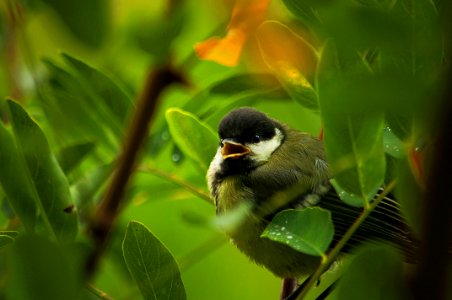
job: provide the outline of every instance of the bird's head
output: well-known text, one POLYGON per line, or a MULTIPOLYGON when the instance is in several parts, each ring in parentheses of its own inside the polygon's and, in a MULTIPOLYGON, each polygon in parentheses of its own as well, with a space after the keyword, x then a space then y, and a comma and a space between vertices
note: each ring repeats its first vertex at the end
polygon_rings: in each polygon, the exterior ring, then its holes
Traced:
POLYGON ((219 130, 220 145, 213 163, 216 165, 217 172, 224 176, 245 173, 267 162, 274 151, 281 145, 284 140, 284 131, 283 126, 263 113, 251 108, 240 108, 231 112, 224 117, 220 123, 219 130))

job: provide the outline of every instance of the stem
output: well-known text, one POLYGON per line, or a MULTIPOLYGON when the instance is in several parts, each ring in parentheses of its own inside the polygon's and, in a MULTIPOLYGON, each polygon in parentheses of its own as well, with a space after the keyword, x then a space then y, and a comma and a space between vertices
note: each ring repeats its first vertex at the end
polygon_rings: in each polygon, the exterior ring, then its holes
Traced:
POLYGON ((162 94, 168 87, 174 84, 185 82, 182 76, 174 71, 168 65, 164 65, 150 72, 148 76, 142 93, 138 101, 137 106, 124 139, 123 149, 117 161, 117 165, 106 192, 105 198, 100 204, 94 216, 89 225, 89 229, 93 236, 95 247, 87 261, 86 268, 86 277, 88 278, 93 274, 97 267, 100 258, 105 250, 111 230, 114 225, 123 203, 123 198, 127 185, 135 168, 139 153, 144 141, 148 135, 150 124, 153 117, 162 94))
POLYGON ((20 61, 20 52, 18 48, 18 43, 20 31, 23 31, 24 24, 23 11, 21 4, 17 1, 10 0, 5 2, 7 11, 6 16, 6 28, 7 32, 6 37, 7 37, 5 49, 5 63, 6 75, 9 87, 9 96, 14 99, 22 102, 22 95, 23 95, 18 77, 18 73, 20 61))
POLYGON ((375 208, 381 201, 396 185, 396 181, 394 180, 388 184, 381 194, 369 205, 365 207, 363 211, 353 224, 347 231, 334 248, 330 250, 330 251, 326 257, 326 260, 323 260, 312 276, 310 276, 307 283, 299 293, 297 300, 302 300, 306 296, 308 292, 315 284, 318 280, 321 275, 326 271, 335 260, 335 259, 345 245, 366 218, 375 208))
POLYGON ((103 291, 91 284, 87 284, 86 287, 88 291, 89 291, 100 299, 107 300, 114 300, 114 299, 110 297, 107 293, 103 291))
POLYGON ((168 181, 180 186, 181 187, 187 190, 210 204, 213 204, 212 200, 210 197, 210 195, 203 190, 196 187, 172 174, 168 173, 164 171, 148 165, 147 165, 142 168, 142 170, 150 173, 168 181))

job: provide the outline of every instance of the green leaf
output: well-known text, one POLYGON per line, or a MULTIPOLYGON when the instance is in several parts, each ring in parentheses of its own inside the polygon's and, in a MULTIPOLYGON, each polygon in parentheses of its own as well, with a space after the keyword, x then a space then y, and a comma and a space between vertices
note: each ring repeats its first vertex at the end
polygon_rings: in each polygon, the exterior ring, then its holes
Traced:
POLYGON ((405 40, 399 39, 396 44, 398 48, 382 49, 380 56, 380 65, 386 74, 397 74, 406 81, 411 80, 410 84, 403 84, 402 79, 397 80, 399 95, 395 106, 402 108, 395 110, 389 107, 390 112, 387 116, 388 123, 396 136, 403 140, 416 140, 419 133, 426 124, 426 112, 436 105, 438 97, 434 96, 438 88, 444 65, 444 33, 440 26, 440 12, 435 6, 439 2, 423 0, 417 1, 400 0, 395 2, 392 13, 405 24, 406 31, 405 40))
POLYGON ((0 231, 0 235, 8 236, 14 239, 15 238, 19 236, 19 232, 15 231, 0 231))
POLYGON ((385 152, 393 157, 400 159, 406 156, 406 148, 403 142, 395 135, 390 127, 385 127, 384 130, 384 134, 383 138, 384 142, 384 146, 385 152))
POLYGON ((96 101, 105 104, 102 108, 109 111, 109 113, 117 119, 118 123, 123 124, 127 117, 131 108, 133 108, 133 102, 130 96, 115 82, 108 76, 78 59, 64 53, 62 55, 64 59, 77 73, 77 78, 82 81, 85 88, 89 90, 93 102, 96 101))
POLYGON ((337 299, 356 300, 360 300, 364 299, 369 300, 386 299, 391 300, 408 299, 402 290, 403 285, 402 274, 402 261, 400 255, 393 249, 387 246, 382 246, 368 245, 359 250, 340 280, 338 288, 337 299))
POLYGON ((77 205, 80 210, 82 210, 95 204, 96 196, 103 187, 107 180, 111 174, 114 167, 113 164, 108 164, 106 165, 102 165, 91 170, 71 186, 71 194, 73 195, 74 201, 77 205))
POLYGON ((334 233, 334 226, 331 217, 331 212, 317 207, 298 210, 291 209, 282 211, 275 216, 270 224, 266 228, 261 236, 287 245, 298 251, 311 255, 318 256, 325 256, 325 253, 333 239, 334 233))
POLYGON ((409 157, 405 157, 407 158, 400 160, 397 170, 398 183, 395 190, 395 194, 400 204, 403 214, 411 228, 417 237, 421 236, 422 230, 422 225, 420 220, 422 220, 422 213, 421 208, 423 207, 422 198, 424 192, 416 180, 411 169, 408 161, 409 157))
POLYGON ((281 88, 281 85, 277 78, 273 75, 264 73, 246 73, 244 74, 240 74, 229 77, 216 83, 210 88, 209 93, 215 95, 222 95, 231 96, 241 92, 250 91, 267 91, 281 88))
POLYGON ((357 76, 370 77, 369 72, 365 70, 364 66, 351 70, 341 65, 336 48, 330 43, 324 49, 320 65, 319 82, 319 95, 322 119, 324 124, 324 141, 329 163, 331 167, 337 184, 348 193, 353 194, 362 199, 361 205, 367 205, 383 182, 385 174, 386 165, 383 142, 384 115, 382 109, 378 109, 373 105, 380 100, 375 98, 373 89, 362 89, 354 83, 357 76), (357 105, 348 105, 355 102, 357 105))
POLYGON ((152 299, 156 300, 165 299, 186 299, 185 291, 177 264, 170 252, 143 224, 133 221, 129 223, 123 243, 123 255, 128 268, 132 276, 139 288, 144 299, 152 299))
POLYGON ((287 0, 283 0, 283 2, 290 11, 298 18, 307 25, 314 26, 320 23, 318 11, 318 5, 327 2, 332 2, 327 0, 319 1, 311 1, 287 0))
POLYGON ((194 115, 176 108, 171 108, 166 111, 166 119, 172 136, 179 149, 200 166, 203 171, 207 170, 212 159, 217 151, 218 139, 215 133, 205 124, 194 115))
POLYGON ((110 8, 109 3, 104 0, 67 0, 63 1, 55 0, 42 0, 52 7, 73 34, 82 41, 91 46, 96 47, 100 47, 107 36, 110 19, 109 21, 110 8))
POLYGON ((80 283, 77 273, 71 260, 59 246, 43 237, 29 235, 25 235, 16 239, 12 248, 10 263, 10 278, 6 288, 8 299, 22 299, 51 300, 64 299, 73 300, 78 299, 77 294, 80 283))
POLYGON ((0 249, 8 245, 9 244, 11 244, 14 240, 11 236, 0 234, 0 249))
MULTIPOLYGON (((341 200, 348 204, 349 205, 357 207, 362 207, 363 205, 363 197, 349 192, 343 189, 340 184, 338 184, 336 180, 332 179, 330 181, 337 193, 341 200)), ((373 192, 367 195, 368 200, 369 199, 373 199, 375 195, 375 192, 373 192)))
MULTIPOLYGON (((403 0, 399 0, 394 3, 391 12, 393 16, 403 22, 405 31, 394 40, 393 44, 397 45, 397 48, 386 49, 381 54, 383 67, 388 68, 388 71, 401 70, 408 76, 412 76, 419 79, 420 83, 435 84, 441 74, 444 60, 444 33, 441 27, 441 21, 436 5, 438 1, 418 0, 419 1, 403 0)), ((418 90, 424 88, 421 84, 420 86, 412 86, 413 89, 418 90)), ((407 109, 413 110, 412 106, 407 109)), ((429 94, 429 100, 431 95, 429 94)))
POLYGON ((383 144, 383 114, 363 114, 362 116, 352 115, 332 116, 325 112, 323 116, 325 127, 325 144, 328 157, 336 181, 342 188, 348 192, 356 195, 362 199, 362 205, 366 205, 373 198, 368 195, 374 195, 383 182, 385 174, 385 160, 383 144))
POLYGON ((63 148, 57 155, 57 160, 63 172, 67 174, 79 165, 83 159, 93 151, 95 147, 95 143, 90 142, 83 143, 74 145, 63 148))
POLYGON ((38 212, 37 203, 37 196, 30 176, 29 176, 25 161, 23 157, 19 152, 13 137, 7 129, 0 122, 0 159, 1 163, 0 174, 0 184, 11 207, 24 225, 27 232, 33 232, 37 219, 38 212))
POLYGON ((106 146, 105 148, 113 152, 118 148, 117 140, 122 130, 122 126, 112 114, 105 103, 88 91, 93 89, 83 85, 84 80, 74 75, 50 61, 46 60, 43 61, 50 73, 50 78, 40 98, 44 110, 54 132, 55 136, 67 143, 69 142, 74 143, 80 141, 80 137, 87 138, 106 146))
POLYGON ((333 38, 341 48, 346 48, 348 51, 353 52, 376 47, 380 50, 383 49, 396 49, 408 42, 407 36, 408 36, 407 28, 397 15, 393 14, 388 6, 384 5, 367 5, 372 1, 360 1, 363 2, 368 2, 363 5, 352 3, 343 4, 338 3, 322 11, 324 18, 324 29, 327 33, 329 38, 333 38))
POLYGON ((312 86, 303 85, 291 80, 288 78, 283 80, 283 84, 288 94, 297 102, 301 105, 305 107, 313 110, 318 112, 318 98, 317 94, 312 86))
POLYGON ((68 242, 73 240, 77 233, 77 216, 76 211, 72 209, 74 205, 70 195, 68 182, 62 171, 51 152, 45 136, 39 127, 28 115, 20 105, 10 100, 7 101, 10 110, 13 129, 19 150, 24 158, 39 201, 39 207, 41 210, 41 216, 59 241, 64 242, 68 242))

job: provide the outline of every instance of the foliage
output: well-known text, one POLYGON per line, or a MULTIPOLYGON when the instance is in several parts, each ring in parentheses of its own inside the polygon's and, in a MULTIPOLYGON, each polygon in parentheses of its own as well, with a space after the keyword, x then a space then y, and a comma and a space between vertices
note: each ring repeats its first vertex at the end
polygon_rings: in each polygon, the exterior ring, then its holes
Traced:
POLYGON ((285 210, 277 214, 263 232, 262 237, 266 237, 272 240, 284 243, 301 252, 312 255, 325 257, 328 248, 333 238, 334 232, 334 227, 331 220, 331 212, 320 208, 313 207, 301 210, 285 210), (320 227, 319 224, 325 224, 320 227))
MULTIPOLYGON (((417 0, 304 1, 294 0, 238 0, 234 9, 227 0, 211 4, 193 0, 179 1, 117 1, 114 6, 107 1, 6 0, 0 6, 0 50, 3 60, 0 64, 0 267, 0 299, 141 299, 277 299, 279 286, 277 279, 249 261, 218 236, 222 234, 213 224, 214 208, 208 198, 205 173, 217 147, 216 127, 224 114, 238 106, 255 106, 294 128, 323 137, 329 163, 335 178, 333 182, 343 201, 368 213, 374 208, 372 200, 380 187, 391 187, 397 181, 395 193, 399 198, 406 218, 417 234, 423 232, 419 214, 428 166, 434 114, 442 84, 441 76, 448 54, 441 15, 447 16, 447 6, 435 6, 440 1, 417 0), (97 235, 92 219, 103 202, 116 167, 123 159, 120 154, 128 139, 126 132, 140 106, 136 100, 145 97, 151 74, 161 68, 167 68, 181 75, 187 83, 185 87, 171 86, 155 96, 158 106, 152 117, 131 178, 121 183, 128 187, 115 218, 115 228, 108 228, 109 240, 94 276, 86 275, 97 235), (228 50, 234 51, 234 58, 227 57, 228 50)), ((401 258, 389 247, 366 245, 349 264, 337 266, 344 275, 330 299, 359 299, 371 289, 391 299, 401 298, 401 283, 405 278, 401 258)), ((337 253, 328 251, 334 232, 330 213, 321 208, 282 211, 267 228, 262 237, 288 244, 298 251, 322 257, 322 270, 327 269, 337 253)), ((336 278, 327 272, 319 286, 308 293, 308 299, 313 299, 336 278)))
POLYGON ((146 227, 139 223, 135 222, 131 222, 128 226, 124 239, 123 246, 124 259, 131 274, 145 299, 186 299, 185 292, 176 261, 165 247, 146 227))

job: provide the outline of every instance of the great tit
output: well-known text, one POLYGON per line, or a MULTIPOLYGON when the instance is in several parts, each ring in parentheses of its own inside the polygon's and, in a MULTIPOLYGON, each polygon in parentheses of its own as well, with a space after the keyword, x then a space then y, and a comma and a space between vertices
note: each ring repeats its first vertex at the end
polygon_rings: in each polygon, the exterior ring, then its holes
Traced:
MULTIPOLYGON (((279 211, 290 208, 301 208, 317 206, 330 210, 335 228, 334 245, 361 213, 361 209, 350 206, 341 201, 330 183, 331 177, 322 141, 306 133, 299 132, 255 109, 244 107, 232 111, 223 118, 219 125, 219 146, 207 172, 207 179, 210 192, 215 202, 217 215, 224 216, 237 210, 244 205, 249 208, 234 228, 227 229, 227 233, 237 247, 259 265, 263 265, 277 276, 284 278, 297 278, 312 273, 320 262, 320 258, 301 253, 284 244, 260 237, 263 231, 272 219, 279 211), (283 201, 273 201, 278 193, 291 190, 291 197, 283 201)), ((361 242, 367 240, 387 240, 409 254, 412 242, 409 232, 396 202, 387 196, 364 222, 349 241, 342 251, 348 251, 361 242)))

